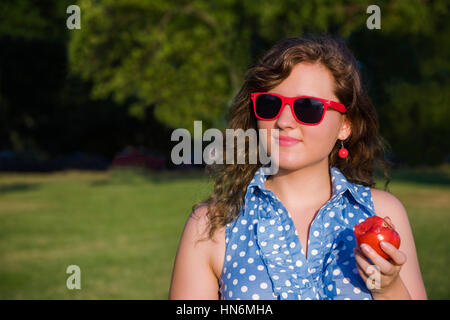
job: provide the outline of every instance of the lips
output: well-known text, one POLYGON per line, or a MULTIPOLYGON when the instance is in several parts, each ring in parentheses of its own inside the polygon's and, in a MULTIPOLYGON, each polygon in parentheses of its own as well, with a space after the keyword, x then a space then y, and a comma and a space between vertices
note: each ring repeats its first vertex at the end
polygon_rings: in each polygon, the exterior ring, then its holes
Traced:
POLYGON ((279 145, 284 146, 289 146, 294 145, 302 141, 299 139, 284 135, 278 135, 280 136, 274 138, 278 141, 279 145))
POLYGON ((299 142, 302 140, 288 136, 283 135, 279 135, 278 138, 279 141, 294 142, 299 142))

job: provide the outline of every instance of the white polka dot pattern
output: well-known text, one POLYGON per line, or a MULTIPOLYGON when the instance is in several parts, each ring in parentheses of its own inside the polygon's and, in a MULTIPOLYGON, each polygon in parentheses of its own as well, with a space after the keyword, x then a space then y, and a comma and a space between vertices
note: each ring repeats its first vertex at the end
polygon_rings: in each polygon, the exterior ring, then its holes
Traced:
POLYGON ((355 243, 353 229, 354 225, 374 214, 370 188, 357 184, 350 183, 336 167, 330 167, 330 173, 333 189, 333 196, 319 211, 312 222, 308 242, 307 260, 290 214, 275 194, 266 188, 264 183, 267 177, 261 166, 248 186, 244 205, 237 219, 226 226, 226 251, 223 269, 219 282, 221 299, 262 299, 266 300, 275 299, 373 299, 358 273, 354 273, 356 266, 353 250, 355 243))

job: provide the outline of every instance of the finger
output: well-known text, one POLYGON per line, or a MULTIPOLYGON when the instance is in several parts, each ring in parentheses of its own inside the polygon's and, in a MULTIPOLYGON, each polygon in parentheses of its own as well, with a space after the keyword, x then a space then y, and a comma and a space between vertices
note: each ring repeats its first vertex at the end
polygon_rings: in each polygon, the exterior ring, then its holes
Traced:
POLYGON ((357 260, 356 267, 358 272, 364 282, 369 290, 376 288, 381 285, 382 280, 381 275, 379 268, 375 265, 370 264, 364 256, 359 250, 355 248, 354 250, 355 256, 356 262, 357 260), (375 275, 378 274, 378 277, 375 275))
POLYGON ((369 277, 361 267, 357 264, 356 267, 359 274, 361 278, 364 282, 365 283, 367 283, 367 281, 369 277))
POLYGON ((393 223, 392 222, 392 221, 389 216, 385 216, 387 217, 384 217, 384 219, 395 231, 395 227, 393 223))
POLYGON ((363 271, 359 265, 357 265, 357 270, 361 277, 361 278, 364 282, 369 290, 378 289, 379 289, 384 285, 385 281, 385 277, 382 277, 381 273, 376 265, 371 265, 363 271))
POLYGON ((395 266, 385 259, 378 254, 371 246, 364 243, 360 246, 363 254, 371 261, 380 268, 380 270, 383 274, 390 275, 395 273, 395 266))
POLYGON ((372 265, 365 257, 363 253, 359 250, 355 248, 354 251, 355 258, 357 267, 360 272, 361 278, 362 276, 364 280, 365 279, 370 276, 370 275, 368 271, 372 269, 370 268, 372 265))
POLYGON ((405 263, 407 259, 406 255, 391 244, 385 241, 381 241, 383 242, 380 242, 380 246, 386 254, 390 256, 395 265, 401 266, 405 263))

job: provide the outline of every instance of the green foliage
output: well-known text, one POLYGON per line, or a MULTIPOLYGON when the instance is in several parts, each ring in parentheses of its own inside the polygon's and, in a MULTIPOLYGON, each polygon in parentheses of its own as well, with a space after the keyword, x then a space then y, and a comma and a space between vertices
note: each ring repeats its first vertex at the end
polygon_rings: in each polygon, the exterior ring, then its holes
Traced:
POLYGON ((81 9, 81 30, 66 29, 67 6, 75 2, 50 0, 37 3, 30 0, 7 0, 0 3, 0 40, 4 47, 1 83, 15 88, 9 92, 0 91, 0 107, 3 117, 0 121, 0 135, 8 148, 25 149, 43 144, 36 140, 45 123, 62 123, 61 119, 49 118, 47 109, 74 108, 73 104, 62 105, 67 101, 80 101, 79 97, 58 90, 72 86, 73 79, 82 78, 91 94, 89 104, 123 106, 131 116, 144 120, 156 121, 171 128, 184 127, 193 131, 193 120, 202 120, 204 130, 210 127, 224 128, 226 114, 233 98, 242 85, 244 74, 275 42, 288 37, 300 36, 308 32, 325 32, 345 38, 360 63, 368 81, 370 94, 378 111, 382 134, 392 146, 394 160, 399 162, 432 164, 444 162, 448 157, 448 120, 448 96, 450 65, 450 30, 448 20, 450 4, 447 0, 376 1, 381 10, 381 30, 367 30, 367 7, 374 2, 370 0, 279 0, 246 1, 238 0, 148 1, 132 0, 78 0, 81 9), (432 114, 432 125, 425 120, 424 105, 432 114), (71 74, 66 75, 66 45, 71 74), (48 55, 44 48, 57 48, 48 55), (19 89, 26 90, 27 94, 17 95, 19 89), (407 112, 407 118, 398 119, 407 112), (35 80, 39 75, 44 81, 35 80))
POLYGON ((93 97, 102 98, 112 95, 117 102, 131 101, 131 110, 137 114, 143 114, 138 110, 156 104, 155 114, 159 120, 174 127, 186 126, 196 119, 202 119, 211 126, 221 124, 221 116, 225 110, 230 88, 230 68, 234 68, 222 50, 226 38, 219 34, 223 30, 214 27, 221 22, 205 8, 206 3, 193 3, 180 6, 179 2, 105 1, 98 4, 88 1, 79 1, 83 14, 82 29, 74 34, 70 46, 70 59, 74 70, 79 72, 84 78, 94 80, 93 97))
POLYGON ((426 163, 441 163, 446 155, 444 151, 439 151, 439 136, 448 132, 445 125, 448 115, 443 109, 443 89, 448 87, 449 61, 448 5, 444 0, 382 1, 377 3, 381 8, 382 29, 371 31, 366 28, 367 7, 372 4, 370 0, 348 1, 321 0, 307 1, 240 1, 236 0, 216 1, 197 0, 188 2, 170 1, 99 1, 81 0, 80 4, 83 14, 82 30, 73 34, 70 45, 70 60, 74 70, 93 82, 93 97, 102 98, 112 95, 116 101, 130 103, 130 113, 140 117, 146 107, 156 103, 155 112, 157 119, 173 127, 185 127, 193 131, 193 120, 203 120, 205 128, 213 126, 223 128, 226 110, 241 84, 245 72, 271 45, 283 38, 301 35, 306 32, 326 32, 350 39, 349 43, 369 74, 371 92, 386 97, 374 97, 378 110, 389 114, 379 116, 383 119, 382 133, 391 140, 399 160, 412 157, 412 162, 420 163, 418 152, 411 148, 411 127, 425 137, 430 150, 426 163), (396 116, 417 108, 416 98, 424 103, 424 95, 430 88, 437 96, 427 102, 435 120, 432 128, 428 122, 413 122, 408 118, 399 125, 396 116), (415 94, 405 99, 401 96, 413 89, 415 94))
POLYGON ((435 81, 429 81, 424 83, 410 84, 402 82, 389 85, 386 90, 390 100, 386 108, 392 111, 385 114, 385 116, 391 126, 390 129, 391 141, 397 137, 402 137, 401 143, 395 143, 395 149, 398 154, 410 155, 409 163, 415 165, 425 163, 436 165, 442 163, 450 148, 450 128, 448 124, 450 119, 450 82, 442 83, 435 81))
POLYGON ((4 0, 0 2, 0 37, 6 36, 16 38, 21 38, 29 40, 45 39, 58 40, 65 39, 67 36, 65 25, 66 16, 66 9, 69 5, 73 4, 73 0, 63 0, 43 1, 37 2, 30 0, 4 0))
POLYGON ((260 1, 192 1, 185 3, 169 1, 105 1, 95 2, 81 0, 79 4, 83 13, 82 30, 73 33, 70 45, 70 60, 74 70, 94 82, 93 97, 102 98, 112 95, 116 101, 123 102, 130 98, 131 109, 136 114, 142 114, 139 109, 156 103, 155 113, 159 120, 174 127, 182 126, 192 129, 193 120, 203 120, 206 127, 216 126, 223 129, 226 110, 240 86, 246 69, 274 42, 285 36, 297 36, 306 31, 326 31, 334 26, 339 34, 348 34, 352 28, 364 26, 365 20, 365 9, 370 1, 354 4, 332 1, 260 1))

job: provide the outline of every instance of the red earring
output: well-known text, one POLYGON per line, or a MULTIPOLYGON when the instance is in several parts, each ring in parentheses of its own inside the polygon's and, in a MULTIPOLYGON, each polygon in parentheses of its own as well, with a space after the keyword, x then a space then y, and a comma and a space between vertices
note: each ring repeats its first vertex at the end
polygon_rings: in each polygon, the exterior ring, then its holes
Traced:
POLYGON ((346 158, 349 154, 348 150, 343 146, 343 142, 341 139, 341 148, 338 153, 338 154, 340 158, 346 158))

